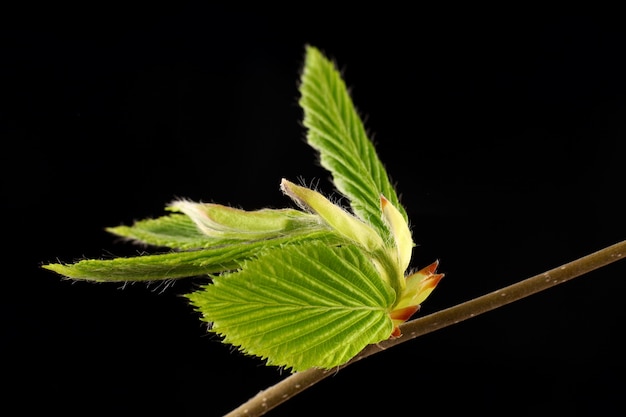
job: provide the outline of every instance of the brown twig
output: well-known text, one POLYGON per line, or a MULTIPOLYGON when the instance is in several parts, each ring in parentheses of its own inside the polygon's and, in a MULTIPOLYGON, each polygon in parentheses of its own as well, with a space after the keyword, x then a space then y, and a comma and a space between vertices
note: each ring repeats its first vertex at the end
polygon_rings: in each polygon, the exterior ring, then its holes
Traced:
MULTIPOLYGON (((408 322, 401 326, 402 337, 387 340, 378 344, 369 346, 353 359, 339 368, 342 369, 357 361, 376 353, 420 336, 479 315, 580 276, 626 257, 626 240, 625 240, 561 266, 482 296, 460 304, 408 322)), ((293 374, 282 381, 263 391, 229 413, 224 417, 255 417, 263 415, 277 406, 336 372, 336 368, 331 370, 313 369, 293 374)))

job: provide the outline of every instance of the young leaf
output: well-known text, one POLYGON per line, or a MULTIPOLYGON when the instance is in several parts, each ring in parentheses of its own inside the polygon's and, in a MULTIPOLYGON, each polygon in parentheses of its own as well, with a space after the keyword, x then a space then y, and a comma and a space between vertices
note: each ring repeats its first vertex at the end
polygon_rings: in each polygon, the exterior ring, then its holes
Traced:
POLYGON ((383 195, 399 210, 406 222, 407 216, 388 177, 387 173, 366 133, 361 119, 355 109, 345 84, 335 66, 315 47, 307 46, 305 61, 300 88, 301 97, 299 102, 304 112, 303 124, 307 129, 307 142, 320 153, 320 163, 331 172, 334 183, 338 190, 349 198, 351 207, 356 215, 377 229, 381 235, 387 237, 389 232, 381 217, 380 195, 383 195))
POLYGON ((174 279, 218 273, 236 269, 246 260, 271 247, 277 247, 309 240, 318 240, 327 244, 338 244, 345 241, 331 230, 321 228, 317 230, 309 230, 304 233, 295 233, 270 239, 226 245, 220 245, 210 248, 187 251, 100 260, 96 259, 85 259, 72 264, 47 264, 42 267, 69 278, 97 282, 149 281, 174 279))
POLYGON ((253 241, 263 239, 270 239, 280 236, 321 228, 317 216, 293 209, 264 209, 252 211, 247 211, 217 204, 205 203, 196 203, 189 201, 177 201, 171 205, 169 209, 180 211, 188 215, 203 234, 211 238, 238 241, 253 241))
POLYGON ((299 204, 304 209, 309 210, 318 215, 321 220, 345 238, 371 252, 375 252, 379 248, 383 247, 384 243, 381 237, 367 224, 346 212, 340 207, 332 203, 320 193, 305 187, 298 186, 284 179, 281 181, 281 190, 299 204))
POLYGON ((163 216, 153 219, 146 219, 136 222, 131 226, 123 226, 110 227, 105 230, 111 233, 126 238, 135 242, 145 244, 183 250, 199 248, 204 248, 215 244, 214 239, 210 239, 200 231, 191 219, 188 216, 178 213, 167 216, 163 216))
POLYGON ((303 234, 323 228, 319 223, 316 216, 296 210, 288 209, 275 210, 267 209, 247 211, 217 204, 199 203, 188 201, 176 201, 169 206, 168 210, 184 212, 184 214, 176 213, 154 219, 148 219, 135 222, 132 226, 121 226, 106 228, 109 232, 129 239, 139 243, 184 250, 214 247, 264 239, 303 234))
POLYGON ((395 299, 394 291, 382 280, 370 261, 354 246, 330 247, 319 242, 311 242, 271 250, 255 259, 245 262, 240 271, 214 277, 213 283, 187 296, 206 321, 213 323, 212 331, 224 336, 224 341, 239 347, 243 352, 267 358, 267 364, 289 367, 298 372, 312 367, 331 368, 349 360, 368 344, 375 343, 388 338, 394 327, 388 311, 395 299))
MULTIPOLYGON (((122 257, 104 260, 96 259, 85 259, 72 264, 47 264, 42 267, 69 278, 97 282, 151 281, 173 279, 217 273, 227 270, 236 269, 239 265, 238 261, 243 261, 247 255, 238 249, 234 254, 232 247, 220 247, 220 248, 150 255, 143 255, 135 257, 122 257)), ((263 249, 261 245, 257 249, 263 249)))

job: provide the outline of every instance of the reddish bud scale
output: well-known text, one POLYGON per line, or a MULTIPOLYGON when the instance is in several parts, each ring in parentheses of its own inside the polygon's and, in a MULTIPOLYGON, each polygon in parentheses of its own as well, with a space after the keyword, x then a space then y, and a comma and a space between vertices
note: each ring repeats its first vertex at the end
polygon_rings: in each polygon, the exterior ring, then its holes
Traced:
POLYGON ((398 326, 406 321, 420 309, 420 305, 430 294, 445 274, 437 274, 438 260, 416 272, 406 277, 406 288, 394 310, 390 312, 390 317, 394 324, 394 328, 390 337, 399 337, 401 332, 398 326))

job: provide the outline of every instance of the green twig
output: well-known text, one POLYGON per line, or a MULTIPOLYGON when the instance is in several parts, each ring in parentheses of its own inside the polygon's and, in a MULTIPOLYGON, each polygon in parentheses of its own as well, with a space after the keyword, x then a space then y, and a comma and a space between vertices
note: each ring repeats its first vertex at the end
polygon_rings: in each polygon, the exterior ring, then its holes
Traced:
MULTIPOLYGON (((344 368, 357 361, 376 353, 420 336, 479 315, 580 276, 626 257, 626 240, 563 265, 514 284, 474 299, 440 311, 408 322, 401 326, 402 336, 369 346, 353 359, 339 368, 344 368)), ((335 374, 338 368, 330 370, 314 369, 296 373, 255 396, 229 413, 225 417, 243 416, 248 417, 260 416, 329 376, 335 374)))

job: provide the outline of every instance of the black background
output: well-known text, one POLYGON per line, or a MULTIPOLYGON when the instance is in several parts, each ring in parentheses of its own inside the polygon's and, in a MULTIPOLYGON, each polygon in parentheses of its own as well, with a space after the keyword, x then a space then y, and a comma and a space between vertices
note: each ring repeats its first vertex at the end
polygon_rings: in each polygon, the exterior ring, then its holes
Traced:
MULTIPOLYGON (((393 7, 347 11, 325 6, 215 6, 197 2, 169 4, 108 2, 14 9, 2 12, 0 85, 2 216, 5 225, 0 316, 5 415, 189 415, 220 416, 286 375, 218 343, 181 296, 198 283, 182 280, 170 286, 73 283, 40 268, 41 263, 135 254, 142 249, 117 240, 102 229, 164 214, 164 205, 178 197, 228 204, 247 209, 290 206, 278 187, 281 178, 317 181, 322 192, 333 193, 328 176, 304 141, 297 87, 306 42, 317 46, 339 63, 358 107, 409 213, 417 243, 412 266, 423 266, 438 258, 446 276, 421 310, 425 315, 523 279, 625 239, 623 188, 626 123, 626 29, 618 15, 487 9, 459 10, 393 7)), ((622 415, 626 412, 623 349, 625 263, 618 262, 537 295, 401 345, 339 372, 272 411, 269 415, 385 415, 396 413, 451 415, 622 415)))

